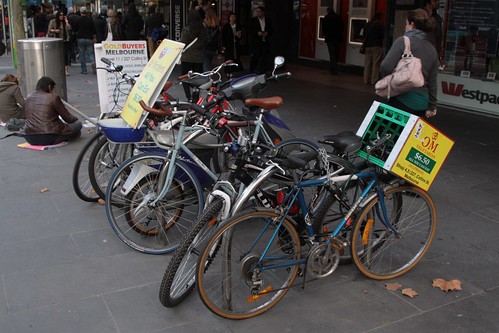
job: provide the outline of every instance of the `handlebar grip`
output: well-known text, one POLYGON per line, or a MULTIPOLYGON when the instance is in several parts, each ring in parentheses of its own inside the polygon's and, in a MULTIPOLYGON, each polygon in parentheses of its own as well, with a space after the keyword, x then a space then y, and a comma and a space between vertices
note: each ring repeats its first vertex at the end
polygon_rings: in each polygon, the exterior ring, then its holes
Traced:
POLYGON ((208 118, 209 112, 210 111, 208 111, 202 107, 192 102, 190 106, 192 110, 206 118, 208 118))
POLYGON ((112 61, 104 57, 103 58, 102 56, 101 61, 107 65, 111 65, 112 63, 112 61))
POLYGON ((290 72, 286 72, 286 73, 277 74, 269 77, 265 80, 270 81, 272 80, 277 81, 278 79, 289 78, 291 77, 291 73, 290 72))
POLYGON ((161 109, 161 110, 153 108, 154 107, 148 107, 142 99, 139 103, 142 108, 146 111, 154 115, 161 116, 171 116, 172 114, 172 110, 170 109, 161 109))

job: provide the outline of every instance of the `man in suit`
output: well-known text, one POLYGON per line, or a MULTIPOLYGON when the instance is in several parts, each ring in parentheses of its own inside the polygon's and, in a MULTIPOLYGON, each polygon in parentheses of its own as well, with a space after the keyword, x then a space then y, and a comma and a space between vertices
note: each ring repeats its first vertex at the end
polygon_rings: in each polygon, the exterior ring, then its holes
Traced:
POLYGON ((251 56, 250 59, 250 72, 260 74, 265 73, 269 66, 270 40, 273 30, 270 20, 267 20, 265 16, 265 7, 259 6, 256 10, 256 17, 251 18, 250 27, 251 56))
POLYGON ((343 28, 343 24, 340 16, 336 13, 332 7, 328 7, 327 14, 324 18, 323 25, 323 32, 325 36, 325 41, 328 47, 330 58, 330 72, 335 75, 338 74, 338 64, 339 50, 340 44, 342 40, 343 28))

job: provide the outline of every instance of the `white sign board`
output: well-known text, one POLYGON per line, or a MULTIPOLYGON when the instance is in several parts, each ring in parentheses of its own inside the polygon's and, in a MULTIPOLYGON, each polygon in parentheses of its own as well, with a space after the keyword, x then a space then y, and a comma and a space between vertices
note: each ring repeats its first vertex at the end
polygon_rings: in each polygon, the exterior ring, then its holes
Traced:
MULTIPOLYGON (((132 77, 140 73, 146 65, 148 61, 147 48, 147 41, 105 41, 100 44, 94 44, 96 67, 107 67, 100 59, 104 57, 112 61, 115 65, 119 65, 123 66, 122 73, 125 73, 132 77)), ((118 76, 103 69, 97 69, 97 76, 99 96, 99 101, 101 113, 105 113, 121 111, 129 94, 132 87, 118 76)))
POLYGON ((454 106, 492 114, 499 115, 499 83, 492 81, 485 81, 445 74, 438 74, 438 104, 454 106))

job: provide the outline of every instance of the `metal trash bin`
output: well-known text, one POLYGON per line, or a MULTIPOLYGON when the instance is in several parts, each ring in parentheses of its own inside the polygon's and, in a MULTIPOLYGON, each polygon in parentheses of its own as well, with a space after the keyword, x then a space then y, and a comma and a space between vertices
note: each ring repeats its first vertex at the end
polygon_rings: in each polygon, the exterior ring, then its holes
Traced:
POLYGON ((37 38, 22 39, 18 40, 18 52, 20 75, 20 87, 25 97, 36 89, 36 84, 41 77, 46 76, 51 77, 56 83, 55 91, 62 99, 67 101, 67 92, 65 71, 64 50, 64 44, 62 39, 56 38, 37 37, 37 38))

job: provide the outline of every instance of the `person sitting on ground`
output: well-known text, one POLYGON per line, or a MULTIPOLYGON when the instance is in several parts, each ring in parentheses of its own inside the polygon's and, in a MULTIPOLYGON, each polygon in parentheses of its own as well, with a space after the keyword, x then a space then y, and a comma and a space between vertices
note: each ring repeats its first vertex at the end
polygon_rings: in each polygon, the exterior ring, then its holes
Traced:
POLYGON ((6 74, 0 82, 0 121, 5 124, 10 118, 20 119, 24 119, 24 110, 25 100, 23 96, 19 87, 19 82, 16 76, 10 74, 6 74))
POLYGON ((28 143, 34 145, 53 145, 65 141, 70 141, 79 137, 81 133, 82 123, 66 109, 60 97, 54 91, 55 83, 53 79, 45 76, 39 79, 36 86, 36 91, 28 96, 26 100, 25 113, 26 124, 25 127, 25 138, 28 143), (63 122, 59 117, 59 116, 65 121, 63 122))

